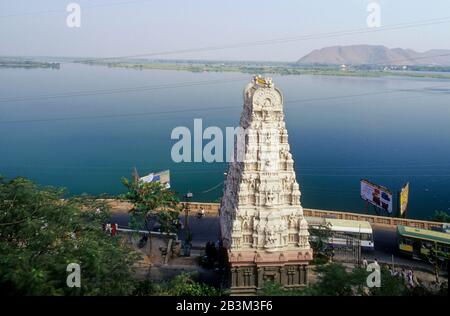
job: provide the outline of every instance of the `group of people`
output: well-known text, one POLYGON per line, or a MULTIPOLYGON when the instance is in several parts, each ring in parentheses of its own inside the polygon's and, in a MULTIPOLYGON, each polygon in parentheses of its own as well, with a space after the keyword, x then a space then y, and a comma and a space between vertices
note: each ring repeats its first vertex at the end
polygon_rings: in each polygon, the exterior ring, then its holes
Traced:
POLYGON ((411 267, 406 270, 405 268, 402 268, 401 271, 398 271, 394 269, 391 267, 389 267, 389 270, 392 276, 399 277, 411 288, 416 286, 417 282, 414 272, 411 267))
MULTIPOLYGON (((416 286, 417 282, 417 280, 411 267, 410 266, 407 270, 403 268, 399 271, 392 267, 392 266, 388 265, 388 269, 390 273, 391 276, 395 277, 399 277, 411 288, 416 286)), ((366 269, 368 265, 369 264, 367 259, 363 257, 362 264, 363 268, 366 269)), ((377 266, 379 266, 377 259, 375 258, 373 263, 377 266)))
POLYGON ((118 229, 118 225, 117 223, 113 223, 107 222, 104 226, 104 231, 112 236, 115 236, 117 233, 118 229))
MULTIPOLYGON (((369 265, 368 260, 364 257, 362 261, 362 265, 364 269, 367 269, 368 265, 369 265)), ((375 258, 373 264, 378 267, 379 267, 379 265, 377 259, 378 258, 375 258)))

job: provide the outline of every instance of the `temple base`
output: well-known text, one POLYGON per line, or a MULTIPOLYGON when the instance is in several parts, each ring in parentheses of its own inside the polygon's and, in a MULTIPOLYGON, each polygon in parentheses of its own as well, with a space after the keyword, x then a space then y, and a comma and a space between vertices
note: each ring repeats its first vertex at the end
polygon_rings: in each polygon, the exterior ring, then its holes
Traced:
MULTIPOLYGON (((239 253, 239 258, 244 260, 236 260, 235 254, 228 253, 229 258, 228 285, 232 295, 253 295, 262 290, 267 283, 276 283, 287 289, 294 289, 308 286, 309 265, 309 260, 288 260, 282 260, 286 257, 281 253, 276 254, 280 260, 267 260, 272 259, 274 254, 270 254, 269 258, 260 253, 247 253, 258 260, 249 261, 244 259, 247 257, 245 253, 239 253), (230 256, 235 258, 235 260, 231 259, 230 256), (266 261, 262 258, 266 257, 266 261)), ((307 259, 310 259, 308 255, 307 259)))

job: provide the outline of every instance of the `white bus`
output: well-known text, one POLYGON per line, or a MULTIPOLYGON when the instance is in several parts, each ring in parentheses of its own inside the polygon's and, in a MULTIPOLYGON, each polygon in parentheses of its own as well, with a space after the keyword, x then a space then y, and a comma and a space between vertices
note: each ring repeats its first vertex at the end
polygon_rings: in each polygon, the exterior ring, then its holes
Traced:
MULTIPOLYGON (((374 250, 373 231, 370 223, 366 221, 345 220, 329 218, 309 217, 305 217, 310 227, 315 228, 320 228, 326 226, 331 230, 331 238, 326 242, 331 245, 336 246, 344 246, 351 242, 353 243, 361 241, 361 248, 367 250, 374 250)), ((315 236, 311 235, 311 240, 314 241, 315 236)))

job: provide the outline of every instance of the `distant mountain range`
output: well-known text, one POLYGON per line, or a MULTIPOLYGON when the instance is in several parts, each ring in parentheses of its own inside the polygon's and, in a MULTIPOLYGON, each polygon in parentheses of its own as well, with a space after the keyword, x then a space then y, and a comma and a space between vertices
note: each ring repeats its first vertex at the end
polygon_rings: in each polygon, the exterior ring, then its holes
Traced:
POLYGON ((409 49, 396 48, 391 49, 384 46, 372 45, 354 45, 350 46, 337 46, 327 47, 313 51, 300 59, 297 63, 304 64, 357 65, 376 65, 417 66, 450 66, 450 50, 436 49, 430 50, 422 53, 409 49))

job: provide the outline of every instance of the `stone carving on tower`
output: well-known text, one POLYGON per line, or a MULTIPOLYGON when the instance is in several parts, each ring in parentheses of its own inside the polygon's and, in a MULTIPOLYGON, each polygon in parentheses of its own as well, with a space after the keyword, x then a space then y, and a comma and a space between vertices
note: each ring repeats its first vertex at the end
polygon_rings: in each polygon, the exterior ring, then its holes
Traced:
POLYGON ((287 287, 295 287, 307 285, 307 266, 312 257, 312 251, 309 244, 308 226, 303 214, 300 198, 301 194, 293 166, 294 162, 290 150, 283 109, 283 97, 281 91, 275 87, 272 79, 255 76, 244 90, 244 105, 240 121, 240 126, 244 132, 236 143, 234 161, 230 163, 224 187, 224 193, 220 208, 220 219, 222 242, 227 254, 230 270, 230 284, 232 292, 247 293, 254 292, 261 288, 266 280, 278 282, 287 287))

